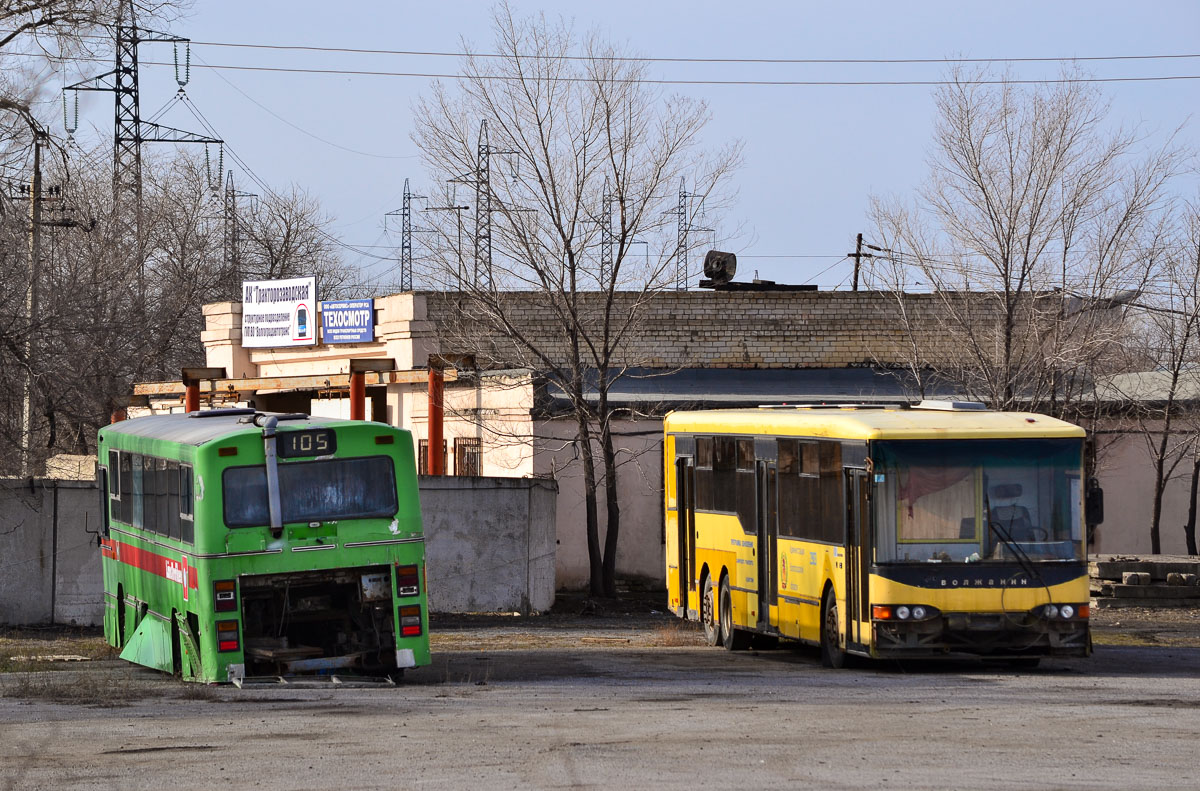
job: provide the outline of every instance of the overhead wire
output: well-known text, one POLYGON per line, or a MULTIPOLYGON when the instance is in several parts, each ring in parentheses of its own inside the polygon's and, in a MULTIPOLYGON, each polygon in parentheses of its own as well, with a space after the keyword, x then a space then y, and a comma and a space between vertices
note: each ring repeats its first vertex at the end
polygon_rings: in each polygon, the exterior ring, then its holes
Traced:
MULTIPOLYGON (((1200 53, 1172 53, 1101 55, 958 57, 838 58, 713 57, 689 56, 617 55, 547 55, 516 53, 516 58, 622 62, 679 63, 817 65, 861 65, 1031 63, 1182 60, 1200 58, 1200 53)), ((500 59, 513 57, 506 53, 457 51, 451 50, 407 50, 292 44, 190 40, 190 45, 222 48, 320 52, 352 54, 428 57, 470 57, 500 59)), ((111 41, 111 36, 87 34, 79 37, 90 40, 111 41)))
MULTIPOLYGON (((360 151, 329 140, 309 131, 290 121, 264 105, 252 97, 228 79, 218 70, 214 70, 217 76, 234 90, 262 110, 286 125, 309 137, 332 147, 354 154, 373 158, 386 159, 410 159, 415 158, 419 155, 389 155, 360 151)), ((195 59, 202 68, 209 65, 197 55, 195 59)))
MULTIPOLYGON (((1163 82, 1200 80, 1200 74, 1103 77, 1016 78, 987 78, 952 80, 943 79, 927 80, 716 80, 698 79, 632 78, 629 82, 638 84, 749 87, 899 87, 903 86, 934 87, 959 84, 982 85, 1032 85, 1163 82)), ((461 73, 381 71, 354 69, 335 69, 219 64, 193 64, 200 69, 350 76, 439 79, 476 79, 488 81, 508 81, 516 78, 506 75, 481 74, 467 75, 461 73)), ((568 83, 592 83, 592 78, 580 76, 551 77, 554 82, 568 83)), ((141 61, 141 65, 156 66, 174 66, 171 62, 141 61)))

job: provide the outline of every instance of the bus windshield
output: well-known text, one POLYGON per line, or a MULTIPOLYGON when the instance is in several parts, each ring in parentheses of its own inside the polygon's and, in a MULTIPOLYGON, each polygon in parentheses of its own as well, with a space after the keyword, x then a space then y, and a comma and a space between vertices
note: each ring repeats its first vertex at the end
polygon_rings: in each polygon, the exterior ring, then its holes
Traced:
MULTIPOLYGON (((364 518, 389 518, 397 513, 396 479, 392 460, 386 456, 283 463, 278 466, 283 523, 289 523, 364 518)), ((222 475, 225 524, 230 527, 264 526, 270 523, 265 466, 227 468, 222 475)))
POLYGON ((872 469, 877 562, 923 563, 1010 560, 1020 553, 1033 560, 1079 560, 1083 559, 1081 470, 1082 450, 1081 439, 1007 439, 985 440, 878 441, 873 444, 872 469))

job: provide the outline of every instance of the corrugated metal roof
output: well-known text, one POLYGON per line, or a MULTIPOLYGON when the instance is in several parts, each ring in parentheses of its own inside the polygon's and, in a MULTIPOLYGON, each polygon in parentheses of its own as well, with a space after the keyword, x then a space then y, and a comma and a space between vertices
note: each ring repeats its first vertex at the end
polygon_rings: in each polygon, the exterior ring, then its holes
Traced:
MULTIPOLYGON (((883 370, 865 367, 849 368, 738 369, 734 368, 693 368, 673 370, 649 369, 630 369, 613 383, 609 392, 609 401, 616 404, 715 405, 756 405, 770 403, 862 402, 873 401, 891 402, 919 400, 919 389, 910 374, 901 370, 883 370)), ((958 395, 948 385, 926 382, 925 398, 950 398, 958 395)), ((565 396, 560 386, 552 380, 547 382, 546 393, 552 400, 563 400, 565 396)), ((591 371, 589 388, 593 394, 596 373, 591 371)))
POLYGON ((664 420, 665 431, 838 437, 852 439, 906 438, 911 439, 958 438, 996 438, 1020 435, 1046 437, 1085 437, 1083 428, 1058 419, 1034 413, 983 411, 948 411, 870 408, 797 408, 709 410, 670 413, 664 420))

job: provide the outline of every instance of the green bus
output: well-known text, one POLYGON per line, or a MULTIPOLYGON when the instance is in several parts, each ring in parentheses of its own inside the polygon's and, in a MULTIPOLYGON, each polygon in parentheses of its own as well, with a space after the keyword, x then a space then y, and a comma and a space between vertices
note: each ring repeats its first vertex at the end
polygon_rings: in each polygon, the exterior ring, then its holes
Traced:
POLYGON ((248 409, 217 409, 126 420, 99 430, 98 475, 104 507, 100 549, 103 563, 105 636, 125 660, 203 682, 242 681, 247 678, 318 674, 396 675, 430 662, 423 536, 411 433, 379 423, 312 418, 303 414, 271 414, 248 409))

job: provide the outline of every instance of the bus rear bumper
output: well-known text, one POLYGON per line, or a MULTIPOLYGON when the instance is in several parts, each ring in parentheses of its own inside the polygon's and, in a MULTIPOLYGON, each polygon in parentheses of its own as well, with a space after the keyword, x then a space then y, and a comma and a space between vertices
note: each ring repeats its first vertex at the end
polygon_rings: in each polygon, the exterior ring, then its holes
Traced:
POLYGON ((970 656, 1001 658, 1053 656, 1088 656, 1091 652, 1090 630, 1087 620, 1051 621, 1029 618, 1023 614, 989 613, 947 613, 939 617, 919 622, 877 622, 873 624, 875 639, 874 656, 882 658, 900 658, 970 656))

